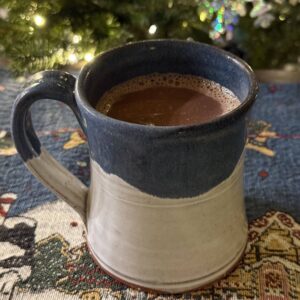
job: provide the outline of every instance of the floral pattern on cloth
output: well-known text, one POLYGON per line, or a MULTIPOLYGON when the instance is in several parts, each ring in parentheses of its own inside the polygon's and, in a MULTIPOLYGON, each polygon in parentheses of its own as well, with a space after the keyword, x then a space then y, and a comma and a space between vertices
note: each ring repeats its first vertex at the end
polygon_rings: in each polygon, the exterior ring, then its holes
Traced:
POLYGON ((258 120, 260 121, 250 121, 248 125, 248 141, 246 147, 247 149, 251 149, 259 152, 263 154, 271 157, 275 156, 275 151, 274 151, 267 146, 267 143, 268 139, 277 137, 277 133, 271 130, 271 124, 268 123, 264 121, 258 120))
POLYGON ((76 130, 70 134, 70 138, 69 141, 64 144, 63 148, 66 150, 71 149, 80 145, 86 143, 86 138, 82 131, 83 130, 76 130))
POLYGON ((275 156, 276 152, 268 147, 268 143, 267 143, 269 139, 300 139, 300 134, 296 134, 288 135, 280 134, 272 130, 272 125, 266 121, 260 120, 253 120, 248 123, 248 138, 246 148, 257 151, 262 154, 271 157, 275 156))
POLYGON ((6 218, 2 221, 0 235, 0 249, 1 253, 0 266, 0 298, 6 296, 10 299, 46 299, 55 296, 56 299, 118 299, 161 299, 223 299, 225 294, 227 299, 300 299, 300 226, 292 217, 285 213, 272 211, 250 223, 248 241, 245 253, 238 266, 226 277, 204 288, 191 292, 174 295, 165 295, 157 293, 148 293, 141 290, 128 287, 109 276, 94 262, 88 251, 85 239, 85 228, 77 214, 63 202, 59 200, 54 202, 43 205, 17 217, 6 218), (8 235, 16 238, 5 239, 8 235))
POLYGON ((0 155, 7 156, 9 156, 17 154, 17 151, 15 147, 14 146, 10 132, 4 130, 0 130, 0 155))
MULTIPOLYGON (((43 131, 37 132, 38 137, 45 136, 51 136, 54 140, 58 140, 66 133, 70 133, 69 139, 63 146, 63 150, 68 150, 77 147, 82 144, 86 144, 86 138, 82 131, 82 130, 75 128, 61 128, 61 129, 49 131, 43 131)), ((12 138, 11 133, 5 130, 0 130, 0 156, 9 156, 17 154, 17 151, 14 145, 12 138)))

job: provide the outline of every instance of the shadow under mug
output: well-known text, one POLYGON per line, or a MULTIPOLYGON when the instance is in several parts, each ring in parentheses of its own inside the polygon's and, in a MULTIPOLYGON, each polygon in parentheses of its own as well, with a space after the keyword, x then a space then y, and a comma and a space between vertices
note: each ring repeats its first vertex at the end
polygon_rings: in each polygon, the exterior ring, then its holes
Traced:
POLYGON ((87 241, 93 257, 111 275, 132 285, 154 290, 175 293, 190 290, 209 283, 224 275, 237 264, 244 251, 247 239, 247 221, 245 213, 243 191, 243 155, 246 139, 245 117, 257 94, 257 84, 252 70, 245 62, 226 52, 205 44, 175 40, 154 40, 134 43, 108 51, 97 57, 82 69, 77 80, 70 74, 60 71, 44 71, 33 76, 24 90, 15 101, 12 114, 12 132, 16 147, 26 165, 37 178, 78 212, 87 227, 87 241), (162 127, 133 124, 111 118, 97 112, 94 108, 101 95, 116 85, 134 77, 153 73, 175 73, 196 75, 216 82, 229 89, 240 99, 241 104, 229 113, 204 124, 162 127), (51 99, 63 102, 71 108, 87 138, 90 152, 91 184, 88 188, 55 160, 41 145, 33 129, 29 108, 36 100, 51 99))

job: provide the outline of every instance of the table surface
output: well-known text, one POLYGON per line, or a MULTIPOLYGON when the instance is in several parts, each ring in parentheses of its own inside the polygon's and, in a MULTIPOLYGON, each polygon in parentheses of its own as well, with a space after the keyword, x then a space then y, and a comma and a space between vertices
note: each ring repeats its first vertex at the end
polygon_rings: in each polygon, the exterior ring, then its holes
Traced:
MULTIPOLYGON (((0 257, 0 299, 16 299, 22 294, 23 299, 41 299, 35 295, 51 291, 51 296, 60 299, 88 299, 94 295, 95 299, 108 297, 153 299, 157 296, 136 291, 116 282, 95 266, 95 275, 83 271, 85 263, 94 264, 85 249, 82 233, 85 230, 77 215, 36 180, 25 167, 16 152, 11 140, 9 123, 11 107, 14 99, 24 83, 24 78, 13 78, 8 71, 0 69, 0 167, 1 171, 0 182, 0 227, 0 254, 3 250, 4 259, 0 257), (76 266, 72 257, 78 255, 82 259, 80 272, 73 278, 63 281, 64 273, 76 266), (56 262, 49 263, 47 252, 57 255, 56 262), (58 255, 64 248, 69 249, 68 256, 58 255), (46 255, 48 262, 45 266, 46 257, 41 263, 41 255, 46 255), (47 279, 42 286, 39 282, 46 275, 47 279), (64 266, 58 274, 59 264, 64 266), (17 227, 22 230, 13 233, 17 227)), ((249 137, 247 147, 245 165, 245 199, 247 215, 253 229, 257 234, 275 218, 284 227, 288 228, 288 221, 281 221, 286 217, 296 229, 300 220, 300 83, 282 84, 265 83, 260 85, 259 95, 249 117, 249 137)), ((84 182, 89 184, 89 156, 86 142, 79 132, 77 123, 71 111, 63 105, 45 100, 35 104, 32 109, 34 125, 43 144, 57 159, 84 182)), ((213 293, 224 295, 224 290, 216 287, 205 294, 209 300, 213 293)), ((186 298, 197 298, 195 294, 185 294, 186 298)), ((241 299, 247 297, 239 293, 241 299)))

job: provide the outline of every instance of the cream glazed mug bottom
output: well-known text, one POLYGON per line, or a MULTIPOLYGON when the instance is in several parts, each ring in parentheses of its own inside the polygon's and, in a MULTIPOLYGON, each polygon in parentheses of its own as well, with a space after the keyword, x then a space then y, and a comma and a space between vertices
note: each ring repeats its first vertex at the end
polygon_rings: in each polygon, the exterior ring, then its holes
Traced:
POLYGON ((12 132, 16 147, 26 165, 37 178, 78 212, 87 227, 87 242, 92 256, 109 274, 131 285, 162 292, 177 293, 199 288, 223 276, 236 265, 243 253, 247 239, 247 221, 244 207, 243 180, 244 151, 246 139, 246 115, 253 103, 257 93, 257 86, 253 72, 247 64, 233 55, 214 47, 199 43, 174 40, 154 40, 134 43, 113 49, 97 57, 82 69, 77 80, 70 74, 59 71, 46 71, 38 73, 31 78, 23 92, 19 94, 13 106, 12 119, 12 132), (108 117, 96 111, 94 107, 103 94, 114 86, 137 76, 155 73, 174 73, 195 75, 216 82, 229 89, 240 99, 241 103, 238 107, 210 122, 197 125, 169 126, 148 126, 128 123, 108 117), (51 99, 63 102, 71 108, 87 138, 90 152, 91 185, 87 187, 53 158, 41 145, 33 129, 29 110, 34 101, 51 99))

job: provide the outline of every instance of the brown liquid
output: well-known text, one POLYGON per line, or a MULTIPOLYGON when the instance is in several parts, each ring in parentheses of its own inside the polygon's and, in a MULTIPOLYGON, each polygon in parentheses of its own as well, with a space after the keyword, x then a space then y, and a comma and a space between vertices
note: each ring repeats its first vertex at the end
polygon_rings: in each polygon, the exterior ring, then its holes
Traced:
POLYGON ((132 123, 147 125, 165 126, 198 124, 210 121, 236 108, 240 103, 237 97, 229 90, 214 82, 194 76, 170 73, 166 74, 154 74, 138 77, 116 86, 101 97, 96 107, 98 111, 105 114, 110 117, 132 123))

